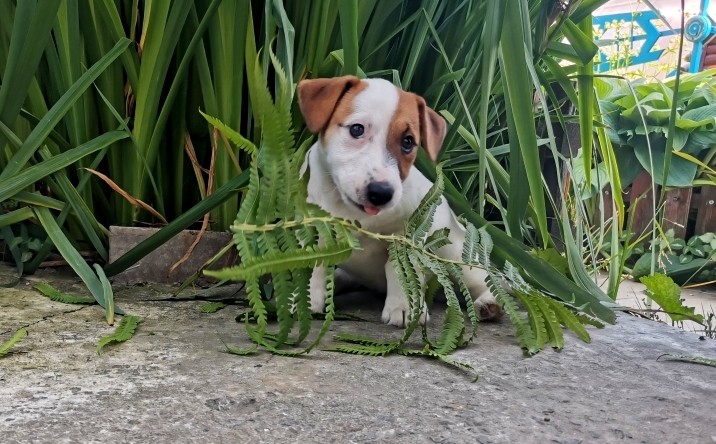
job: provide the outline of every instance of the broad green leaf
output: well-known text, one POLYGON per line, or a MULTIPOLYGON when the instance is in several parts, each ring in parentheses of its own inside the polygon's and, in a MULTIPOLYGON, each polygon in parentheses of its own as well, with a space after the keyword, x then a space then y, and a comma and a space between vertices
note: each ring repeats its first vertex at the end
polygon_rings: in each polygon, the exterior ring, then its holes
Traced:
POLYGON ((703 324, 703 316, 700 314, 695 314, 693 307, 687 307, 682 304, 681 297, 681 290, 669 276, 658 273, 651 276, 644 276, 639 279, 646 287, 646 292, 647 296, 655 301, 674 321, 692 320, 703 324))

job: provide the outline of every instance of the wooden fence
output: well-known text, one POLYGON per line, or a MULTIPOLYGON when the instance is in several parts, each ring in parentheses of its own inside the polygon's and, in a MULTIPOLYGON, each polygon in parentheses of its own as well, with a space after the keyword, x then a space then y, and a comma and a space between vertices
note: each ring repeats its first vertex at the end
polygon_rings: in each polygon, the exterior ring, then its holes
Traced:
MULTIPOLYGON (((663 230, 673 229, 676 238, 686 239, 691 236, 716 231, 716 186, 703 186, 695 188, 675 188, 667 190, 665 194, 663 230)), ((637 234, 654 229, 652 180, 648 173, 642 172, 623 193, 623 199, 628 213, 633 213, 633 220, 632 231, 637 234)), ((612 190, 608 188, 602 191, 606 219, 612 216, 612 190)), ((661 187, 657 185, 656 194, 658 199, 661 187)))

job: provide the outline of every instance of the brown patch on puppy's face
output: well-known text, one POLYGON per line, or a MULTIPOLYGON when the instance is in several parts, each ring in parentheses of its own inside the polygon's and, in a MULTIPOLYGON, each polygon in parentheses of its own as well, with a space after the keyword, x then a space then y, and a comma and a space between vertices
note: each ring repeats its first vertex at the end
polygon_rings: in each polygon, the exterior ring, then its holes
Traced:
POLYGON ((392 120, 390 124, 387 136, 386 146, 391 155, 397 162, 400 174, 401 180, 406 178, 414 162, 417 155, 417 148, 420 143, 420 130, 421 126, 418 103, 419 96, 414 94, 399 90, 399 102, 392 120))
POLYGON ((405 179, 417 156, 417 147, 422 144, 432 161, 436 161, 446 133, 446 127, 444 119, 433 110, 427 106, 423 98, 415 94, 399 90, 399 103, 390 125, 386 145, 388 150, 398 163, 401 179, 405 179))

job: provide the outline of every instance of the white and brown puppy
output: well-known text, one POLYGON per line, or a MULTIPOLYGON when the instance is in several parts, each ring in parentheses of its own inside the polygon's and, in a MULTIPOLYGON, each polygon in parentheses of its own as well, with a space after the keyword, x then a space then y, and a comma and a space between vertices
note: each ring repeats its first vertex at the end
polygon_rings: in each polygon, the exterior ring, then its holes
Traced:
MULTIPOLYGON (((403 233, 405 222, 433 184, 413 166, 419 144, 423 146, 434 161, 438 156, 446 132, 445 120, 426 105, 422 97, 402 90, 383 79, 361 79, 351 76, 340 77, 300 81, 298 88, 299 105, 309 130, 319 135, 318 140, 309 150, 306 160, 311 173, 308 185, 308 199, 334 216, 359 221, 364 229, 383 234, 403 233)), ((363 250, 355 251, 349 259, 338 267, 349 278, 377 291, 387 293, 382 318, 385 323, 404 327, 409 313, 408 302, 388 257, 387 244, 361 236, 363 250)), ((446 227, 450 229, 450 243, 437 252, 444 258, 460 259, 466 229, 457 220, 444 198, 435 214, 432 231, 446 227)), ((464 267, 464 277, 482 319, 496 318, 501 314, 500 308, 484 283, 485 272, 480 269, 464 267)), ((315 313, 325 310, 325 268, 315 268, 311 281, 311 305, 315 313)), ((426 310, 420 323, 429 320, 426 310)))

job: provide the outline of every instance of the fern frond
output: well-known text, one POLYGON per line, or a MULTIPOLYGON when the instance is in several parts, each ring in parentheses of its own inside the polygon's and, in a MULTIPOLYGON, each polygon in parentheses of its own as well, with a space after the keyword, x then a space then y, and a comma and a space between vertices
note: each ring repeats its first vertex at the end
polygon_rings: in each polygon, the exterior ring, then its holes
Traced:
POLYGON ((69 304, 93 305, 97 303, 95 299, 73 295, 68 293, 61 292, 47 283, 39 283, 34 286, 34 288, 53 301, 69 304))
POLYGON ((434 259, 414 252, 410 252, 413 261, 421 263, 424 268, 434 274, 440 284, 443 288, 448 306, 445 315, 441 336, 436 346, 441 353, 448 353, 456 348, 460 343, 465 332, 464 318, 459 301, 453 287, 453 284, 446 266, 434 259))
POLYGON ((520 302, 527 312, 529 321, 531 328, 534 333, 536 347, 539 351, 546 345, 549 339, 545 325, 545 321, 540 309, 528 295, 518 290, 514 290, 514 295, 520 302))
POLYGON ((292 304, 294 308, 294 315, 298 324, 299 334, 295 342, 299 343, 307 337, 310 331, 312 319, 313 319, 310 307, 309 283, 312 270, 305 268, 293 270, 293 280, 295 288, 292 300, 292 304))
MULTIPOLYGON (((254 219, 260 193, 261 189, 260 179, 258 167, 258 162, 255 161, 250 163, 249 172, 249 183, 246 191, 241 200, 241 204, 234 224, 240 224, 253 221, 254 219)), ((234 230, 236 241, 236 235, 242 232, 234 230)))
POLYGON ((341 332, 333 336, 334 340, 356 344, 376 346, 388 347, 392 345, 394 341, 388 340, 382 340, 369 337, 356 335, 349 333, 341 332))
POLYGON ((297 268, 312 268, 319 265, 336 265, 348 259, 353 251, 351 247, 342 245, 320 247, 308 247, 300 250, 276 253, 258 257, 250 258, 244 261, 240 265, 216 271, 205 270, 207 276, 223 279, 239 281, 269 273, 276 273, 297 268))
POLYGON ((326 290, 324 322, 315 340, 305 349, 305 353, 307 353, 317 346, 328 331, 335 317, 335 304, 334 300, 335 284, 335 266, 326 266, 326 290))
POLYGON ((404 245, 397 242, 389 242, 389 260, 394 268, 402 289, 408 299, 410 316, 406 323, 403 335, 398 341, 393 344, 393 349, 397 349, 409 339, 418 324, 423 308, 421 281, 418 272, 417 267, 412 262, 407 249, 404 245))
POLYGON ((117 343, 124 342, 130 339, 134 336, 136 329, 141 321, 139 317, 131 315, 125 315, 122 319, 119 325, 113 334, 103 337, 100 339, 96 348, 97 354, 99 355, 104 347, 111 343, 117 343))
POLYGON ((580 323, 584 325, 590 325, 600 329, 604 328, 606 325, 599 320, 583 313, 573 313, 580 323))
POLYGON ((441 335, 434 348, 432 351, 439 355, 445 355, 450 353, 458 347, 462 342, 465 330, 463 314, 459 307, 457 308, 448 306, 445 313, 441 335))
POLYGON ((466 371, 475 375, 472 382, 476 382, 479 377, 473 366, 464 362, 455 360, 444 354, 437 353, 428 349, 421 350, 400 348, 395 353, 405 356, 415 356, 436 359, 445 364, 463 371, 466 371))
POLYGON ((529 299, 541 310, 549 340, 553 347, 560 350, 564 347, 564 337, 558 316, 553 307, 548 301, 551 298, 538 294, 533 293, 528 295, 529 299))
MULTIPOLYGON (((294 301, 292 301, 292 293, 295 289, 292 278, 292 272, 288 270, 273 273, 272 282, 274 286, 274 292, 277 310, 277 318, 279 326, 279 331, 275 340, 278 346, 285 343, 295 323, 295 319, 291 310, 294 301)), ((303 296, 307 300, 307 294, 303 296)))
POLYGON ((716 359, 713 359, 700 356, 678 355, 674 355, 666 353, 659 356, 656 360, 658 361, 660 358, 665 357, 670 360, 674 360, 684 362, 686 362, 716 367, 716 359))
POLYGON ((533 355, 539 352, 535 335, 530 325, 520 312, 518 307, 511 295, 507 293, 491 270, 486 275, 486 282, 490 290, 509 319, 514 329, 519 343, 522 349, 529 355, 533 355))
POLYGON ((208 314, 214 313, 226 307, 228 305, 222 302, 206 302, 200 307, 200 311, 203 313, 208 314))
POLYGON ((473 296, 467 286, 465 282, 461 267, 454 264, 448 264, 447 266, 453 280, 457 285, 466 302, 466 309, 472 328, 472 332, 468 338, 466 344, 472 341, 477 335, 477 330, 479 322, 479 316, 475 309, 473 296))
POLYGON ((486 269, 490 267, 490 258, 493 247, 493 242, 491 237, 484 227, 478 230, 479 236, 479 240, 478 244, 480 248, 478 250, 478 260, 481 265, 486 269))
POLYGON ((4 342, 0 344, 0 357, 7 355, 11 348, 19 342, 29 334, 26 328, 21 328, 15 332, 11 338, 4 342))
POLYGON ((347 353, 365 356, 385 356, 389 353, 394 350, 393 345, 385 346, 362 345, 356 344, 349 345, 338 345, 323 350, 330 351, 347 353))
POLYGON ((211 125, 222 133, 225 137, 236 145, 236 147, 244 151, 253 157, 255 157, 258 151, 257 147, 249 140, 245 138, 238 132, 234 130, 217 118, 209 115, 199 110, 199 112, 205 119, 211 125))
POLYGON ((448 236, 450 231, 448 228, 442 228, 431 233, 425 240, 423 245, 423 249, 429 252, 433 253, 442 247, 450 243, 448 236))
POLYGON ((590 343, 591 339, 589 334, 586 330, 579 315, 575 315, 572 311, 559 301, 549 298, 545 298, 545 302, 550 305, 560 322, 562 324, 576 335, 581 340, 586 343, 590 343))
MULTIPOLYGON (((477 228, 472 224, 466 221, 464 224, 466 232, 462 251, 462 261, 469 264, 480 263, 478 262, 479 256, 479 250, 480 248, 479 243, 480 237, 477 228)), ((482 264, 483 266, 487 266, 487 264, 482 264)))
POLYGON ((416 243, 423 243, 424 240, 432 226, 435 212, 443 199, 444 181, 440 164, 436 168, 436 179, 433 185, 422 199, 417 209, 410 216, 405 225, 405 235, 416 243))
MULTIPOLYGON (((268 316, 267 310, 262 298, 259 277, 257 276, 253 276, 246 280, 245 287, 248 302, 251 309, 251 313, 258 327, 259 333, 264 334, 268 324, 267 314, 268 316)), ((246 326, 247 331, 249 331, 249 326, 247 321, 246 326)))
MULTIPOLYGON (((225 351, 228 353, 241 356, 246 356, 250 355, 254 353, 258 350, 258 344, 254 343, 254 345, 250 347, 241 349, 236 348, 229 346, 221 337, 219 339, 225 347, 225 351)), ((248 322, 248 317, 246 317, 246 322, 248 322)))

